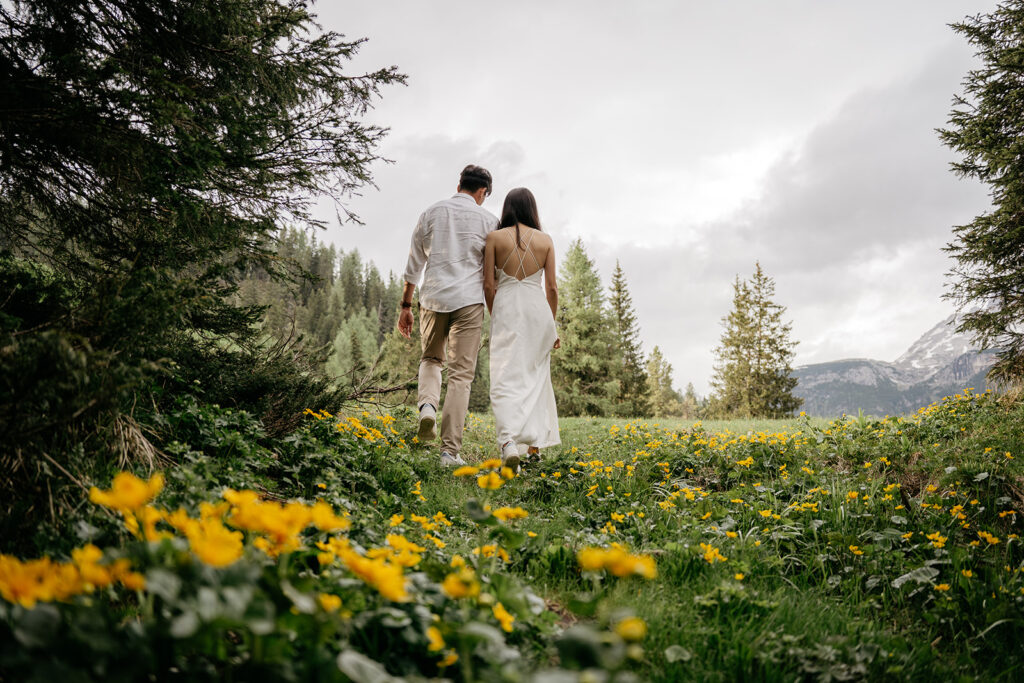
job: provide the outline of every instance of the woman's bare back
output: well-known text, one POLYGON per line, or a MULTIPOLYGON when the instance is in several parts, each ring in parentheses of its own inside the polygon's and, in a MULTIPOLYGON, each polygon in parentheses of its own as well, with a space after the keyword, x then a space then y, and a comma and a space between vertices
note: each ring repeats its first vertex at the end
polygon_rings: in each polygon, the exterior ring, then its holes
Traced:
POLYGON ((553 245, 550 237, 541 231, 520 224, 519 229, 520 238, 518 247, 516 243, 516 227, 502 228, 491 233, 488 237, 488 241, 493 241, 495 267, 510 276, 520 280, 524 279, 543 269, 553 245))

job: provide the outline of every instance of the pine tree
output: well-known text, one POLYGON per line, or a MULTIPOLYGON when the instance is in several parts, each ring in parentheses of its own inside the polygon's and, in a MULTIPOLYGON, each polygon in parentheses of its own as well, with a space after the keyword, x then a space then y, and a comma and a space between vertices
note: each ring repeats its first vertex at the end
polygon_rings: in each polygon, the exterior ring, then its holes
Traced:
POLYGON ((682 399, 682 417, 692 420, 701 417, 701 400, 697 393, 691 381, 686 387, 682 399))
POLYGON ((587 255, 581 239, 572 243, 565 256, 559 276, 559 307, 557 319, 562 348, 552 353, 552 379, 560 414, 604 416, 612 413, 619 390, 618 368, 622 366, 613 329, 606 310, 602 286, 594 265, 587 255))
POLYGON ((647 377, 643 361, 636 316, 624 273, 617 260, 610 288, 609 305, 616 338, 621 365, 619 369, 620 391, 615 411, 617 415, 628 417, 646 417, 652 414, 648 394, 647 377))
POLYGON ((314 203, 333 198, 341 212, 352 191, 368 183, 384 129, 361 120, 384 85, 404 79, 393 67, 363 74, 348 68, 362 42, 320 29, 307 1, 181 2, 177 0, 13 0, 0 3, 0 286, 0 347, 6 351, 0 367, 0 462, 20 464, 0 479, 1 519, 27 522, 44 495, 53 510, 60 502, 59 483, 93 479, 80 468, 111 466, 105 455, 124 452, 145 437, 140 429, 128 441, 120 428, 141 405, 159 406, 201 386, 205 399, 255 411, 271 433, 295 427, 303 408, 334 401, 324 378, 307 372, 306 355, 266 344, 258 326, 263 310, 238 303, 238 280, 255 264, 274 279, 287 276, 274 252, 276 233, 282 225, 318 226, 314 203), (47 268, 64 298, 48 306, 31 305, 38 294, 10 284, 37 265, 47 268), (12 512, 12 501, 27 501, 21 512, 12 512), (6 448, 17 448, 21 455, 7 459, 6 448))
POLYGON ((327 362, 327 370, 331 376, 338 378, 362 379, 362 375, 375 360, 379 351, 377 339, 377 317, 363 311, 346 318, 337 331, 333 344, 333 352, 327 362))
POLYGON ((712 412, 721 416, 762 417, 776 418, 791 414, 804 402, 791 394, 798 381, 792 375, 791 364, 797 342, 790 341, 791 324, 782 321, 785 308, 773 302, 774 283, 757 262, 754 276, 748 281, 741 281, 738 276, 733 285, 733 309, 721 320, 724 328, 719 346, 715 348, 716 360, 712 385, 715 391, 711 404, 712 412))
POLYGON ((646 363, 647 390, 653 415, 659 417, 681 416, 683 412, 683 407, 680 395, 673 387, 672 366, 664 357, 659 347, 655 345, 646 363))
POLYGON ((1024 186, 1021 159, 1024 155, 1024 82, 1021 78, 1021 47, 1024 18, 1024 0, 1004 0, 992 13, 969 17, 952 27, 977 49, 976 55, 983 64, 969 72, 963 84, 965 94, 955 97, 948 128, 939 132, 944 143, 962 156, 952 167, 958 175, 975 178, 989 185, 993 209, 976 217, 971 223, 954 228, 955 240, 945 248, 956 260, 948 295, 962 309, 958 331, 971 333, 983 349, 997 349, 996 361, 988 376, 1001 383, 1020 381, 1024 375, 1024 186))

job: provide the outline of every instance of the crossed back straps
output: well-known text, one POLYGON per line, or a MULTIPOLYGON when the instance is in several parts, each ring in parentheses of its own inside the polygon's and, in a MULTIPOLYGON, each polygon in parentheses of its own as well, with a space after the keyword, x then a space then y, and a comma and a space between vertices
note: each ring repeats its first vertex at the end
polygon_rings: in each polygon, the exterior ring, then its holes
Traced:
POLYGON ((525 246, 521 247, 517 244, 511 234, 509 235, 513 242, 513 249, 507 256, 505 261, 500 268, 504 272, 520 281, 528 277, 525 266, 526 255, 529 254, 537 268, 537 272, 543 268, 539 262, 531 248, 532 238, 537 230, 530 228, 525 242, 525 246), (513 274, 508 273, 506 268, 513 255, 518 256, 519 262, 513 274))

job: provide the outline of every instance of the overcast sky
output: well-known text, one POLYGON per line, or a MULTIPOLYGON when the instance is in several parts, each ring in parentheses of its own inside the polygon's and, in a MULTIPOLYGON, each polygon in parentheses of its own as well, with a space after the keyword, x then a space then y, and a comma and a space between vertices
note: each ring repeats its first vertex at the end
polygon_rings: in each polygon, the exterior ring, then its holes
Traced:
POLYGON ((484 206, 497 214, 507 190, 524 185, 536 194, 543 223, 561 254, 579 236, 606 283, 620 259, 633 296, 646 352, 658 344, 673 365, 676 383, 706 393, 722 318, 730 310, 733 278, 750 276, 757 260, 776 282, 776 298, 792 320, 798 365, 858 356, 894 361, 916 338, 954 310, 942 297, 949 261, 941 249, 957 226, 988 207, 986 188, 949 172, 950 154, 933 130, 944 125, 965 72, 976 64, 970 48, 946 24, 995 7, 995 0, 862 0, 842 3, 823 0, 521 1, 513 3, 367 0, 321 1, 316 8, 324 27, 368 40, 353 67, 361 70, 396 64, 409 78, 408 85, 389 87, 368 118, 392 129, 380 152, 395 163, 376 166, 376 184, 348 203, 366 225, 338 224, 332 209, 323 208, 333 224, 324 237, 346 251, 355 247, 383 271, 403 272, 411 231, 424 207, 453 193, 463 165, 476 162, 492 170, 496 188, 484 206))

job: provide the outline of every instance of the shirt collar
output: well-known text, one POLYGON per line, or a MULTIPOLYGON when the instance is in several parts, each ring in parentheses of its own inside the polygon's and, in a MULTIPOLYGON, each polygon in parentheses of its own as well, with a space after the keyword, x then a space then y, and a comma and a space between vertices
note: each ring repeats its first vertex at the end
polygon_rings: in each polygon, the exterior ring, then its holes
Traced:
POLYGON ((456 199, 464 199, 469 201, 476 205, 475 199, 471 196, 465 193, 458 192, 451 198, 456 199))

